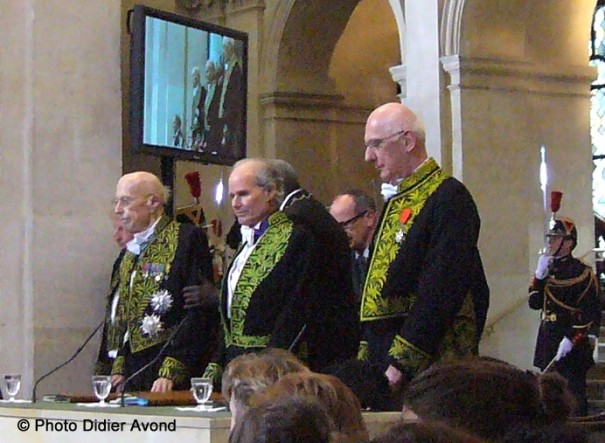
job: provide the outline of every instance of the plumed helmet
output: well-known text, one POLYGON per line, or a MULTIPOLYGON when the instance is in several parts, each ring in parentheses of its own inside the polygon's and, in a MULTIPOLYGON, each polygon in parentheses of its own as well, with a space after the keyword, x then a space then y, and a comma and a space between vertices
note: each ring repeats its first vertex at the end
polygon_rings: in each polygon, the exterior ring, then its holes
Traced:
POLYGON ((549 236, 560 236, 566 239, 571 239, 573 242, 572 250, 576 246, 577 242, 577 231, 575 223, 572 219, 565 217, 560 217, 556 219, 555 218, 554 223, 551 223, 550 229, 546 235, 549 236))

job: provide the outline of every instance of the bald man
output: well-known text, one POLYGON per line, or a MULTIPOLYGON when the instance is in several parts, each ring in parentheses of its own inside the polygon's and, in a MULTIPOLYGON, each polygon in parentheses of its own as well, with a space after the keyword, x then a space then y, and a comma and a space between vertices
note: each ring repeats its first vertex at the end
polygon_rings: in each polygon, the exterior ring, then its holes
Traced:
POLYGON ((124 229, 133 235, 133 239, 126 244, 126 252, 120 265, 119 299, 117 313, 120 332, 120 347, 112 368, 113 383, 115 387, 136 391, 166 392, 175 389, 187 389, 191 375, 200 375, 215 349, 218 330, 218 313, 191 309, 187 316, 182 294, 184 287, 201 284, 212 276, 211 260, 206 237, 200 229, 191 224, 182 224, 172 221, 164 213, 164 207, 168 198, 168 192, 155 175, 147 172, 135 172, 124 176, 118 181, 114 202, 114 211, 124 229), (133 375, 157 357, 156 361, 137 375, 133 375))
POLYGON ((360 349, 362 355, 383 367, 392 387, 409 381, 420 371, 437 360, 463 357, 476 354, 489 302, 489 293, 477 245, 480 226, 478 211, 471 195, 464 185, 444 172, 434 159, 428 157, 425 145, 425 133, 422 123, 410 109, 399 103, 390 103, 379 107, 370 114, 365 127, 365 160, 374 164, 383 183, 392 189, 392 195, 385 203, 373 242, 364 290, 362 294, 360 317, 366 339, 360 349))

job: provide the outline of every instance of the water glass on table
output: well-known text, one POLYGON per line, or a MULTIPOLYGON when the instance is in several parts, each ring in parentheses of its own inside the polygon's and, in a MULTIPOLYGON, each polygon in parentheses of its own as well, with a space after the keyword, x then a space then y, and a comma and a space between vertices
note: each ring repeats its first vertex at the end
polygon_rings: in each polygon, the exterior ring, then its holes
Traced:
POLYGON ((108 404, 104 401, 108 396, 111 390, 112 383, 111 382, 111 375, 95 375, 91 377, 95 395, 100 402, 95 405, 102 407, 106 406, 108 404))
POLYGON ((206 404, 211 396, 213 389, 213 383, 211 378, 205 378, 195 377, 191 379, 191 390, 195 399, 198 404, 195 410, 202 411, 207 410, 206 404))
POLYGON ((21 382, 21 374, 4 374, 3 377, 3 382, 5 390, 9 397, 8 402, 15 402, 15 397, 20 390, 21 382))

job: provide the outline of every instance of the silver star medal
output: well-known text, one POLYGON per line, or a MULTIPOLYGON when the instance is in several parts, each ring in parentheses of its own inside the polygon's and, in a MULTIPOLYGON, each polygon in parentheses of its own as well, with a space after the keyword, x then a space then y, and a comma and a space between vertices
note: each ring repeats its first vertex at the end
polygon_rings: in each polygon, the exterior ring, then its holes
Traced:
POLYGON ((164 314, 172 307, 173 299, 170 293, 166 290, 162 290, 153 294, 151 298, 151 304, 154 312, 160 315, 164 314))
POLYGON ((402 229, 399 229, 396 234, 395 236, 395 240, 397 244, 401 244, 403 241, 405 237, 405 235, 402 229))
POLYGON ((156 336, 163 329, 161 321, 159 316, 154 314, 150 315, 146 315, 141 321, 141 330, 143 335, 150 336, 156 336))

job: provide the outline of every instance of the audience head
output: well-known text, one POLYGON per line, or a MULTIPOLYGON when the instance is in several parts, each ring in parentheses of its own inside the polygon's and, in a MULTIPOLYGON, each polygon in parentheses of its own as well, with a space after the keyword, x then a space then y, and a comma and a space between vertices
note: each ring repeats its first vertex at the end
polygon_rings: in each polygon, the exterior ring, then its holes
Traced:
POLYGON ((307 367, 293 354, 283 349, 268 348, 258 353, 248 353, 237 357, 230 362, 223 373, 222 382, 222 396, 229 402, 232 415, 232 428, 242 415, 249 408, 251 398, 256 394, 263 391, 286 374, 302 371, 308 371, 307 367))
POLYGON ((403 422, 403 421, 396 424, 383 433, 371 440, 371 443, 471 443, 481 443, 485 441, 466 433, 462 430, 451 427, 443 423, 432 421, 423 421, 403 422))
POLYGON ((115 197, 113 201, 114 207, 114 211, 123 227, 129 233, 136 233, 141 232, 147 229, 163 214, 164 208, 169 196, 169 191, 163 186, 158 177, 148 172, 140 171, 127 174, 121 177, 117 184, 115 197))
POLYGON ((268 160, 272 166, 276 169, 281 178, 283 182, 284 192, 284 196, 286 196, 297 189, 301 188, 299 181, 298 176, 295 170, 292 165, 284 160, 280 159, 272 159, 268 160))
POLYGON ((269 161, 255 158, 241 160, 235 164, 229 179, 229 193, 233 210, 238 221, 242 225, 252 227, 265 219, 278 210, 284 194, 283 181, 276 170, 269 161))
POLYGON ((359 401, 348 387, 336 377, 325 374, 309 372, 292 373, 284 376, 268 388, 264 394, 254 399, 252 404, 263 404, 275 402, 278 398, 287 398, 296 396, 303 397, 310 397, 318 400, 324 407, 334 423, 336 430, 351 442, 365 442, 368 438, 368 432, 361 414, 361 406, 359 401))
POLYGON ((400 103, 389 103, 379 107, 370 114, 366 123, 364 140, 366 147, 365 160, 372 163, 379 170, 381 180, 385 183, 396 184, 398 180, 411 175, 414 171, 427 157, 425 145, 425 133, 423 125, 415 114, 407 107, 400 103))
POLYGON ((278 398, 276 401, 255 406, 248 410, 234 428, 229 439, 229 443, 328 443, 334 441, 331 437, 334 428, 329 416, 323 407, 318 401, 311 398, 295 397, 278 398))
POLYGON ((346 385, 355 395, 359 399, 362 409, 374 411, 394 411, 401 410, 401 403, 395 400, 389 387, 389 382, 383 370, 378 366, 364 360, 351 359, 325 368, 322 372, 336 377, 346 385))
POLYGON ((491 439, 500 438, 508 431, 513 423, 539 426, 566 421, 572 409, 573 403, 571 395, 566 386, 566 382, 559 374, 550 373, 543 375, 521 370, 508 363, 489 358, 474 358, 433 365, 415 377, 405 389, 403 401, 403 418, 442 421, 453 427, 460 427, 483 438, 491 439))
POLYGON ((371 242, 374 230, 377 222, 378 216, 374 199, 364 192, 357 189, 352 189, 335 197, 330 207, 330 213, 335 219, 344 229, 349 239, 349 245, 351 249, 361 254, 368 247, 371 242))
POLYGON ((122 225, 120 220, 116 213, 112 211, 111 216, 113 228, 113 232, 112 237, 121 250, 125 248, 127 243, 133 238, 133 234, 126 231, 122 225))

